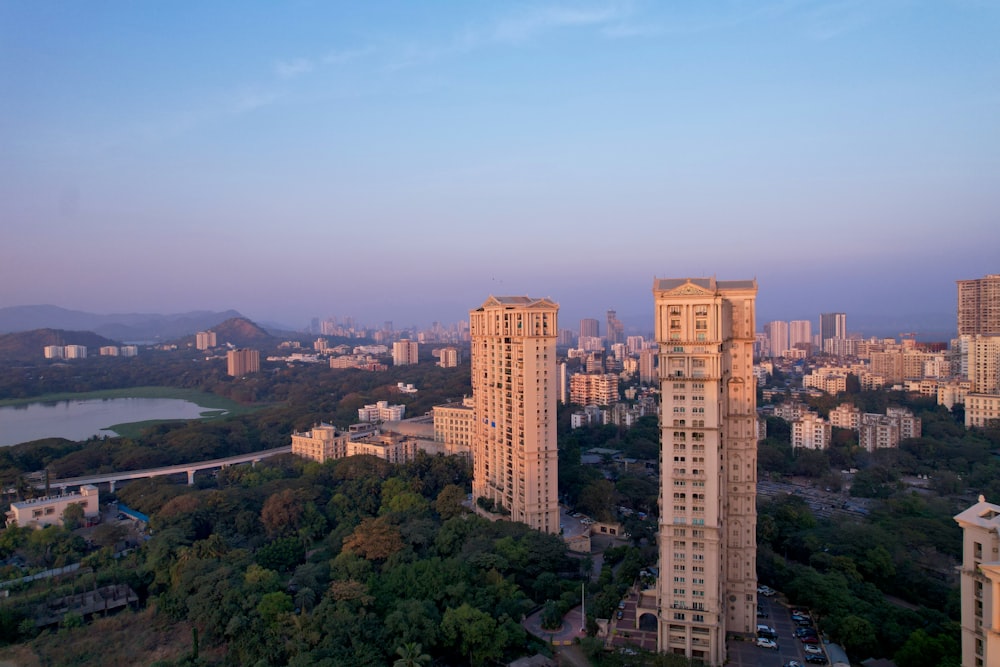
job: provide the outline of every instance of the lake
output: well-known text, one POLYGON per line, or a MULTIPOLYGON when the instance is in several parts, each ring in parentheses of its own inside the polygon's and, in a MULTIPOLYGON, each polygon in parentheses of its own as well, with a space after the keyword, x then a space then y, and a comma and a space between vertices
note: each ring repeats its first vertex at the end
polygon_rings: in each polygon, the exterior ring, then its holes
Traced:
POLYGON ((159 398, 115 398, 111 399, 88 399, 26 404, 22 406, 0 407, 0 447, 51 437, 60 437, 76 441, 84 440, 94 435, 118 435, 107 428, 112 425, 155 420, 194 419, 211 410, 186 400, 159 398))

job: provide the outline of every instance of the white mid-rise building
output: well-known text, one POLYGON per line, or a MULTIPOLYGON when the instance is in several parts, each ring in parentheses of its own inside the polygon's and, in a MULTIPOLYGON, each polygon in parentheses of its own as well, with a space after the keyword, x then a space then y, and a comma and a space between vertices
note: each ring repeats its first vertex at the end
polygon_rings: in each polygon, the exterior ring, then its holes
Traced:
POLYGON ((419 344, 417 341, 405 340, 395 341, 392 348, 393 365, 396 366, 418 364, 419 344))
POLYGON ((837 407, 831 410, 829 414, 829 418, 831 425, 836 427, 855 430, 859 428, 861 421, 861 410, 852 404, 847 403, 843 403, 837 407))
POLYGON ((792 423, 791 439, 793 448, 799 448, 823 450, 829 447, 832 435, 832 425, 812 412, 805 414, 799 419, 792 423))
POLYGON ((82 359, 87 358, 87 347, 80 345, 66 345, 64 348, 64 357, 67 359, 82 359))

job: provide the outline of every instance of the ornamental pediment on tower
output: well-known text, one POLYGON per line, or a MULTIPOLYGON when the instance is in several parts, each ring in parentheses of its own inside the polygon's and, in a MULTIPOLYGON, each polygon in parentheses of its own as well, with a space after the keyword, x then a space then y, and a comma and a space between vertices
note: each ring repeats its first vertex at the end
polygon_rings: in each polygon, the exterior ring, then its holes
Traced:
POLYGON ((545 309, 558 310, 558 305, 548 297, 536 298, 525 296, 491 296, 480 306, 479 310, 495 308, 518 308, 545 309))
POLYGON ((688 278, 686 279, 656 279, 654 286, 654 291, 662 292, 666 295, 689 296, 701 295, 712 296, 715 294, 715 289, 714 280, 710 278, 688 278))

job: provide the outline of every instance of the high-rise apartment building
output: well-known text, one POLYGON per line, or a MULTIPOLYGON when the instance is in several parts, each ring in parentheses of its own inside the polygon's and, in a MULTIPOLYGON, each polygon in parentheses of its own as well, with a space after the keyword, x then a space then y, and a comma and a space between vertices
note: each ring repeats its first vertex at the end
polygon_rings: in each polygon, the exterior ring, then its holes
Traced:
POLYGON ((609 309, 606 314, 607 320, 607 342, 609 347, 615 344, 624 342, 624 327, 622 322, 617 319, 615 310, 609 309))
POLYGON ((789 348, 795 348, 799 347, 808 350, 811 348, 812 340, 811 321, 807 320, 794 320, 789 323, 789 348))
POLYGON ((660 357, 661 410, 660 574, 658 582, 658 647, 661 652, 677 652, 716 666, 725 663, 727 633, 754 634, 756 621, 756 397, 752 355, 755 335, 756 280, 718 281, 714 278, 656 279, 653 288, 656 318, 655 329, 660 357))
POLYGON ((981 279, 963 280, 957 281, 958 291, 958 305, 957 320, 959 336, 979 334, 986 335, 1000 335, 1000 274, 990 274, 981 279))
POLYGON ((765 324, 765 332, 768 337, 770 354, 771 358, 783 356, 789 348, 789 330, 788 323, 783 321, 773 321, 765 324))
POLYGON ((418 341, 404 340, 393 342, 392 353, 394 366, 418 364, 419 346, 418 341))
POLYGON ((260 355, 258 350, 252 349, 238 349, 227 351, 227 369, 228 375, 235 377, 240 377, 260 371, 260 355))
POLYGON ((558 305, 547 298, 491 297, 478 308, 470 311, 470 320, 474 429, 472 436, 474 473, 473 493, 477 500, 484 498, 497 509, 510 513, 510 518, 554 535, 560 528, 557 488, 556 398, 557 394, 556 346, 558 305))
POLYGON ((832 339, 843 340, 847 338, 846 323, 846 313, 825 313, 820 315, 820 346, 823 353, 828 351, 827 341, 832 339))
POLYGON ((962 667, 990 667, 1000 661, 1000 506, 987 502, 983 496, 979 496, 978 503, 954 517, 963 531, 963 556, 960 570, 962 667))
POLYGON ((443 368, 450 368, 457 367, 460 362, 461 356, 458 349, 454 347, 444 347, 439 352, 439 360, 438 365, 443 368))
POLYGON ((658 381, 658 350, 652 349, 643 349, 639 354, 639 378, 641 383, 648 384, 652 384, 658 381))
POLYGON ((580 323, 580 331, 579 335, 582 339, 584 337, 591 338, 599 338, 600 334, 599 320, 591 318, 583 318, 580 323))
POLYGON ((216 347, 217 343, 217 336, 215 331, 202 331, 196 333, 196 349, 200 350, 204 350, 216 347))

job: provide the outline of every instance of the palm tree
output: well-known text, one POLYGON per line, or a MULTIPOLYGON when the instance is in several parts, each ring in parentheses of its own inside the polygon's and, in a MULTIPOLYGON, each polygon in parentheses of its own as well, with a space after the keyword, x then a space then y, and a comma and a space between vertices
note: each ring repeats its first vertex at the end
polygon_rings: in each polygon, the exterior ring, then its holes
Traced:
POLYGON ((393 667, 421 667, 427 664, 431 661, 431 657, 427 654, 421 653, 422 647, 420 643, 408 642, 397 648, 396 651, 401 657, 393 662, 393 667))

